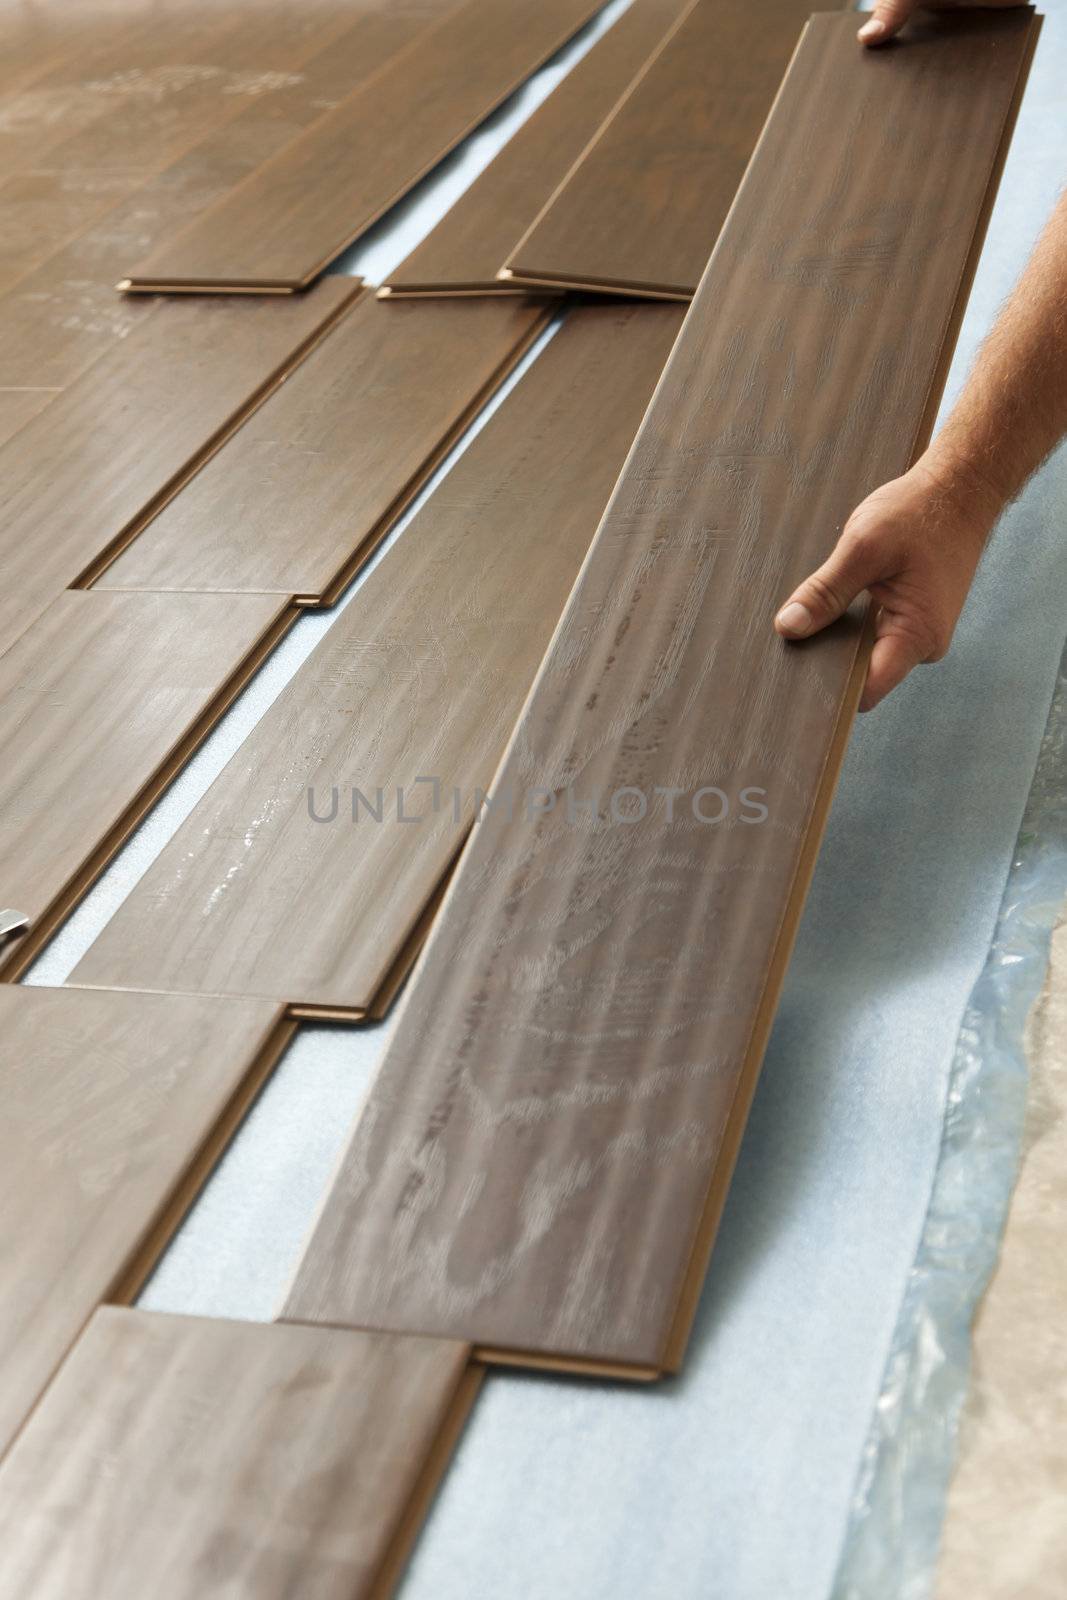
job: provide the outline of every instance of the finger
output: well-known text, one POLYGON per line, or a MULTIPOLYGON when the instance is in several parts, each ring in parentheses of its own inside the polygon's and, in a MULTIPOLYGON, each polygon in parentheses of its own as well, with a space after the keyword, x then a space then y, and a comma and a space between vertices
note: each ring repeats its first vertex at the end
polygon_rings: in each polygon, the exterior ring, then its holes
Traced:
POLYGON ((847 534, 840 539, 831 556, 794 591, 775 616, 775 628, 785 637, 795 639, 805 638, 838 619, 861 592, 888 576, 885 557, 869 540, 851 538, 847 534))
POLYGON ((858 39, 865 45, 876 46, 886 42, 899 32, 916 8, 919 0, 878 0, 869 18, 858 31, 858 39))
POLYGON ((898 634, 889 634, 877 638, 871 656, 866 680, 859 704, 860 713, 871 710, 898 686, 922 659, 913 642, 898 634))

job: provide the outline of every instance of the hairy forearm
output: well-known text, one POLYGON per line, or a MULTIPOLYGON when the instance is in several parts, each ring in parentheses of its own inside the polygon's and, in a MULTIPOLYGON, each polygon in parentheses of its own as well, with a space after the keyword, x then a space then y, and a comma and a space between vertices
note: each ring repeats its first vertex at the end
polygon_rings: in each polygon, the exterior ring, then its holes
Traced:
POLYGON ((1067 191, 1058 204, 1026 268, 982 348, 954 409, 918 465, 954 494, 980 504, 991 520, 1020 490, 1036 468, 1067 432, 1067 191))

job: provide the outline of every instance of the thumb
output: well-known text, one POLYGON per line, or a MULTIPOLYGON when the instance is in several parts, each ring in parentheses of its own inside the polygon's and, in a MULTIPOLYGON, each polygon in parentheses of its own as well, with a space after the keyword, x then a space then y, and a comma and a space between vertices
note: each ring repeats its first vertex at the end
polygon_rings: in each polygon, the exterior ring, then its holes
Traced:
POLYGON ((877 45, 887 41, 900 31, 917 6, 918 0, 878 0, 870 17, 858 31, 858 40, 867 45, 877 45))
POLYGON ((843 615, 857 595, 886 576, 886 565, 870 541, 845 533, 828 559, 794 591, 775 616, 775 626, 778 632, 788 638, 799 639, 819 631, 843 615))

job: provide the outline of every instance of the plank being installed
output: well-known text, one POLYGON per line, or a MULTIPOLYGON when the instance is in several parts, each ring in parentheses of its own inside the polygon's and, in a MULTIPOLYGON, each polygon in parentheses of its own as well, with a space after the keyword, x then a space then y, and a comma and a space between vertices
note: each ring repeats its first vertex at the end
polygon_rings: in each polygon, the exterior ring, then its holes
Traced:
MULTIPOLYGON (((5 1111, 0 1126, 0 1293, 0 1456, 5 1451, 60 1362, 102 1300, 132 1298, 293 1031, 271 1004, 262 1001, 165 995, 104 993, 0 984, 0 1093, 5 1111)), ((0 1584, 5 1595, 29 1592, 0 1584)))
POLYGON ((5 709, 0 731, 0 901, 27 916, 29 927, 25 938, 0 950, 0 977, 23 971, 250 676, 292 618, 292 608, 274 596, 103 594, 68 591, 61 594, 0 659, 0 703, 5 709))
POLYGON ((604 0, 468 0, 395 57, 370 80, 230 194, 130 272, 119 287, 129 290, 293 291, 304 287, 468 134, 599 9, 604 0))
POLYGON ((558 187, 616 102, 691 0, 635 0, 518 131, 421 244, 388 277, 379 295, 514 293, 514 289, 496 277, 512 249, 558 187))
POLYGON ((463 1343, 361 1332, 224 1321, 107 1307, 98 1310, 0 1469, 0 1592, 35 1600, 204 1600, 208 1595, 243 1600, 383 1600, 393 1587, 477 1391, 482 1372, 463 1343))
POLYGON ((358 1018, 384 1010, 418 947, 425 913, 474 819, 477 789, 487 789, 681 322, 681 308, 604 306, 575 309, 341 615, 85 956, 74 981, 110 986, 269 995, 301 1015, 358 1018), (359 787, 380 820, 364 805, 352 815, 352 787, 359 787))
POLYGON ((689 300, 703 271, 810 10, 807 0, 698 0, 625 95, 521 240, 513 241, 502 279, 509 286, 517 279, 567 287, 689 300))
POLYGON ((488 397, 501 383, 548 322, 547 310, 526 300, 382 305, 369 294, 332 334, 144 530, 94 582, 107 589, 257 590, 297 596, 307 603, 333 600, 393 526, 488 397))
POLYGON ((0 474, 5 484, 4 518, 0 527, 0 654, 105 551, 125 541, 314 346, 361 292, 355 279, 332 278, 299 300, 239 302, 197 299, 153 308, 150 316, 0 448, 0 474))
POLYGON ((892 51, 862 52, 851 15, 817 15, 808 27, 495 780, 491 806, 473 831, 283 1310, 289 1318, 465 1338, 486 1359, 648 1378, 679 1367, 870 651, 863 606, 822 636, 791 646, 772 631, 775 607, 828 552, 855 503, 911 462, 931 429, 1039 25, 1030 9, 969 12, 912 24, 892 51))

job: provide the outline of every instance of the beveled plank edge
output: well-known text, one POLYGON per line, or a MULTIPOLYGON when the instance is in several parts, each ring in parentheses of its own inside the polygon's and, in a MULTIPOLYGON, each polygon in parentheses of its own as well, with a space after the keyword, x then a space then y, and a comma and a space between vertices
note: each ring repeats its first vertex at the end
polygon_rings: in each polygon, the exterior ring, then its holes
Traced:
POLYGON ((291 603, 281 606, 279 613, 186 731, 183 736, 122 812, 121 816, 90 853, 46 909, 0 961, 0 983, 18 982, 191 758, 273 650, 300 617, 300 609, 291 603))
POLYGON ((510 287, 496 279, 457 284, 449 284, 429 282, 397 286, 387 283, 376 290, 376 299, 463 298, 479 298, 489 296, 521 296, 527 292, 523 286, 510 287))
POLYGON ((500 282, 512 282, 521 289, 552 289, 564 293, 569 292, 653 299, 660 301, 674 301, 689 302, 695 294, 697 285, 658 285, 618 280, 556 276, 547 273, 537 276, 530 272, 519 272, 503 266, 497 275, 500 282))
POLYGON ((164 293, 174 295, 182 294, 191 295, 219 292, 237 295, 263 295, 292 296, 308 286, 280 281, 253 285, 236 284, 223 286, 195 281, 169 281, 145 279, 125 278, 115 284, 115 289, 118 293, 151 295, 164 293))
POLYGON ((6 1458, 31 1422, 57 1374, 101 1305, 130 1305, 177 1230, 296 1031, 296 1025, 279 1013, 269 1026, 242 1079, 221 1114, 154 1215, 148 1219, 139 1242, 107 1291, 85 1318, 12 1435, 6 1447, 0 1448, 0 1463, 6 1458))
MULTIPOLYGON (((722 1154, 716 1166, 695 1235, 681 1293, 663 1353, 663 1370, 671 1375, 681 1368, 759 1075, 762 1061, 859 701, 874 640, 875 610, 867 605, 857 649, 775 945, 764 988, 723 1135, 722 1154)), ((921 419, 913 440, 909 460, 913 463, 929 444, 1014 132, 1044 17, 1035 11, 1027 45, 990 172, 968 254, 961 273, 921 419)))
POLYGON ((379 520, 318 595, 295 594, 294 601, 299 607, 328 608, 334 605, 421 492, 484 407, 506 381, 548 326, 557 311, 553 304, 542 306, 539 313, 449 427, 379 520))
POLYGON ((81 571, 67 587, 77 590, 89 590, 139 535, 327 338, 364 297, 367 291, 361 279, 353 278, 351 290, 305 339, 293 347, 283 361, 171 478, 81 571))
MULTIPOLYGON (((318 261, 298 278, 263 280, 271 293, 291 293, 305 290, 324 274, 329 266, 349 249, 489 118, 583 28, 604 5, 605 0, 594 0, 577 12, 577 20, 570 24, 518 74, 501 87, 490 105, 473 118, 426 162, 392 191, 389 198, 365 217, 318 261)), ((170 284, 170 292, 232 294, 261 292, 258 279, 245 278, 228 280, 182 278, 170 284)), ((130 284, 129 292, 158 292, 163 286, 163 281, 132 273, 120 284, 130 284)))
POLYGON ((439 1424, 437 1436, 419 1471, 406 1504, 390 1535, 389 1544, 379 1568, 370 1581, 367 1600, 389 1600, 410 1557, 414 1544, 454 1452, 485 1376, 485 1365, 472 1358, 462 1372, 439 1424))

